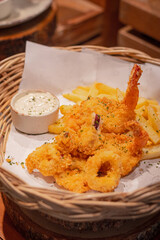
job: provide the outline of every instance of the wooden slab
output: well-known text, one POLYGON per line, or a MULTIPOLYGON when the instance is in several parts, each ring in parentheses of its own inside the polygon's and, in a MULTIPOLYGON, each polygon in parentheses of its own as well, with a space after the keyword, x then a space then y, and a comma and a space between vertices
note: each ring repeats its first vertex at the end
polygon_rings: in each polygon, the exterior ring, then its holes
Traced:
POLYGON ((74 45, 83 43, 96 36, 102 32, 103 12, 104 12, 103 8, 91 2, 90 2, 83 0, 57 0, 58 6, 59 6, 58 10, 57 19, 57 27, 55 33, 53 37, 53 45, 58 46, 63 46, 74 45))
POLYGON ((101 6, 104 7, 106 6, 106 0, 87 0, 101 6))
POLYGON ((160 58, 160 43, 151 38, 147 37, 147 36, 140 33, 136 31, 131 27, 130 26, 126 26, 122 28, 121 28, 118 33, 118 45, 120 46, 129 47, 135 49, 137 49, 146 53, 153 57, 158 58, 160 58))
POLYGON ((41 14, 37 17, 27 22, 17 26, 8 28, 0 29, 0 60, 15 54, 17 53, 24 52, 25 50, 25 45, 27 40, 47 45, 52 45, 52 37, 54 33, 56 22, 56 18, 57 6, 55 2, 54 0, 52 6, 48 8, 45 12, 41 14))
POLYGON ((120 23, 118 13, 119 15, 119 10, 120 0, 106 0, 105 10, 104 17, 104 26, 103 30, 104 46, 108 47, 112 47, 117 45, 117 34, 120 27, 122 27, 122 24, 120 23))
POLYGON ((157 1, 157 5, 151 4, 156 1, 154 0, 121 0, 119 16, 121 22, 127 25, 129 25, 140 32, 145 34, 159 41, 160 41, 160 2, 159 0, 157 1))

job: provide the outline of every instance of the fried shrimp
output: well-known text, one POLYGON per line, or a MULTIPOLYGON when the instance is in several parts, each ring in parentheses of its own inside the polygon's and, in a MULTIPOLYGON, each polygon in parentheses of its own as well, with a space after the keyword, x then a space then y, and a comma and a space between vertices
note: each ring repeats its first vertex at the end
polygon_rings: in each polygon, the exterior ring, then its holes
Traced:
POLYGON ((138 81, 142 73, 142 71, 140 67, 139 67, 136 63, 132 69, 129 79, 128 85, 124 99, 120 102, 111 100, 111 106, 107 103, 105 97, 104 100, 105 103, 108 108, 107 114, 105 117, 105 119, 103 127, 103 131, 106 132, 123 133, 124 131, 124 124, 130 121, 135 119, 135 113, 134 111, 136 107, 138 100, 139 94, 138 85, 138 81), (110 121, 107 121, 107 117, 108 119, 110 121))
POLYGON ((86 165, 86 173, 88 177, 87 180, 89 187, 94 190, 102 192, 106 192, 113 191, 116 186, 118 185, 119 181, 121 175, 119 174, 121 173, 120 168, 121 162, 119 156, 113 152, 104 149, 97 151, 97 152, 94 156, 89 158, 86 165))
POLYGON ((138 82, 139 78, 141 77, 142 71, 140 67, 136 64, 135 64, 131 71, 130 78, 129 76, 128 88, 127 88, 125 96, 122 102, 123 103, 129 108, 127 109, 129 109, 133 111, 135 108, 137 104, 139 95, 138 82))

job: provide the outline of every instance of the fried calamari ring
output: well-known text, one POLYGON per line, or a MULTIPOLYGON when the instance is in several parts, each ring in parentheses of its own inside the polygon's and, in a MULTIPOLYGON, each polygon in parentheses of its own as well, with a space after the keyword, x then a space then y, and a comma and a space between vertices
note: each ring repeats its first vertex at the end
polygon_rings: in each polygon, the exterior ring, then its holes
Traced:
POLYGON ((97 152, 94 156, 89 158, 86 164, 86 172, 88 185, 91 189, 102 192, 106 192, 113 191, 116 186, 118 185, 120 177, 120 168, 121 162, 119 156, 113 152, 104 149, 97 151, 97 152))
POLYGON ((86 192, 90 189, 87 183, 85 173, 84 171, 80 171, 79 169, 75 169, 73 170, 69 170, 64 172, 60 174, 55 175, 55 179, 58 185, 59 185, 65 188, 66 189, 77 193, 81 193, 86 192))
POLYGON ((86 179, 85 166, 86 168, 86 160, 73 157, 72 160, 72 162, 67 170, 62 173, 58 174, 55 175, 55 179, 58 185, 62 186, 66 189, 74 192, 81 193, 88 191, 90 189, 88 186, 86 179))
POLYGON ((65 171, 66 171, 71 164, 72 163, 72 159, 71 159, 70 155, 66 155, 62 156, 57 152, 59 151, 55 151, 56 153, 56 157, 55 154, 51 156, 53 158, 49 159, 45 159, 41 161, 37 169, 45 176, 55 176, 53 175, 61 173, 65 171), (58 154, 58 158, 57 156, 58 154))

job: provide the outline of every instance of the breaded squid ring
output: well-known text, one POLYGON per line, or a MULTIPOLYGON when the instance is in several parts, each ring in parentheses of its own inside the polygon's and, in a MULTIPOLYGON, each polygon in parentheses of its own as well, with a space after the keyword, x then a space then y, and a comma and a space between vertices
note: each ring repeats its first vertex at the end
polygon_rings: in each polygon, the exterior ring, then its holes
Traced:
POLYGON ((74 192, 81 193, 88 191, 90 189, 88 186, 86 179, 86 175, 85 171, 86 161, 82 159, 74 158, 72 158, 72 162, 68 169, 65 171, 59 174, 57 174, 54 176, 56 181, 58 185, 62 186, 66 189, 74 192))
POLYGON ((68 170, 60 174, 55 175, 55 179, 57 184, 63 187, 68 190, 78 193, 81 193, 86 192, 90 189, 87 183, 86 179, 85 172, 81 171, 77 169, 73 170, 68 170))
POLYGON ((97 152, 94 156, 89 158, 86 164, 86 172, 88 185, 91 189, 102 192, 108 192, 113 191, 116 186, 117 186, 119 182, 121 169, 120 168, 121 163, 119 155, 116 154, 112 151, 108 151, 104 149, 98 151, 97 152))

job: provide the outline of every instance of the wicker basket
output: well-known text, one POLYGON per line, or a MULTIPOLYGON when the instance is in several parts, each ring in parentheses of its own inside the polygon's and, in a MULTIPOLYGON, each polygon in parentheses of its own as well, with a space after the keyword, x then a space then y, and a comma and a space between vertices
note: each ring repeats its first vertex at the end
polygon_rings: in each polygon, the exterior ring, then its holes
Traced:
MULTIPOLYGON (((45 189, 31 187, 26 184, 20 179, 7 171, 1 167, 0 170, 0 191, 4 192, 7 200, 6 202, 12 202, 15 209, 19 209, 28 219, 30 218, 34 223, 39 225, 44 231, 55 232, 60 235, 73 237, 73 239, 80 238, 100 238, 109 237, 106 239, 122 239, 130 234, 135 234, 151 224, 158 221, 160 213, 160 183, 158 183, 130 193, 96 193, 88 195, 62 191, 52 191, 45 189)), ((4 157, 7 139, 11 123, 10 107, 9 106, 10 100, 17 91, 21 80, 24 64, 25 53, 20 53, 4 60, 0 64, 0 113, 0 136, 1 140, 0 145, 0 166, 4 160, 4 157)), ((85 46, 86 47, 99 52, 115 56, 129 61, 142 63, 147 62, 154 64, 160 65, 160 60, 152 58, 146 54, 136 50, 118 47, 112 48, 85 46)), ((82 46, 76 46, 64 48, 72 51, 81 51, 82 46)), ((45 237, 36 239, 51 239, 45 232, 45 237)), ((8 203, 8 207, 12 204, 8 203)))

